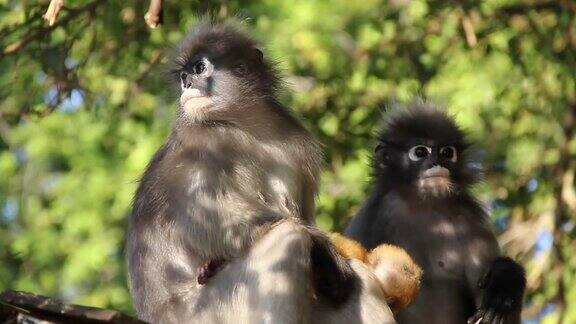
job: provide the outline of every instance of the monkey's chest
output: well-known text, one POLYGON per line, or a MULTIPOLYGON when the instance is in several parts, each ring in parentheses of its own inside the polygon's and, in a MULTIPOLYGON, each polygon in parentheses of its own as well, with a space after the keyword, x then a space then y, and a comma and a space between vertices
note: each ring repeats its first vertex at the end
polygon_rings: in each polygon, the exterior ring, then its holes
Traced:
POLYGON ((299 207, 298 203, 300 192, 299 175, 290 163, 278 161, 269 157, 267 159, 253 156, 247 158, 234 160, 231 164, 215 163, 207 166, 197 165, 190 168, 182 180, 186 181, 184 194, 186 203, 191 208, 197 207, 199 199, 205 196, 213 197, 220 201, 232 201, 238 205, 249 206, 253 208, 257 205, 262 205, 273 211, 294 216, 299 216, 299 207))
POLYGON ((408 239, 398 238, 399 241, 405 241, 400 245, 405 245, 408 251, 412 253, 420 265, 424 268, 424 272, 429 274, 424 276, 444 280, 460 280, 465 276, 466 264, 470 258, 470 252, 467 248, 467 244, 466 231, 464 227, 447 220, 441 220, 437 221, 432 221, 426 226, 411 226, 403 232, 410 233, 408 239))
POLYGON ((461 247, 461 242, 453 237, 449 236, 440 238, 432 244, 430 244, 428 249, 425 249, 425 256, 423 256, 423 264, 426 269, 430 273, 436 278, 452 279, 456 280, 462 278, 465 274, 465 265, 466 253, 461 247))

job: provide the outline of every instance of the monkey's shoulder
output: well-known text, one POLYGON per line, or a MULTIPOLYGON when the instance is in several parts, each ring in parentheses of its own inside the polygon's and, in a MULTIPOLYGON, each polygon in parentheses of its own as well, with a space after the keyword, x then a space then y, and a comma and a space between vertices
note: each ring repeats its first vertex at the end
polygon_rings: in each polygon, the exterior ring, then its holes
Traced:
POLYGON ((411 242, 443 239, 452 244, 452 239, 467 240, 471 237, 479 237, 491 240, 493 236, 484 211, 475 201, 463 198, 449 201, 432 203, 428 201, 418 200, 411 200, 394 191, 374 194, 367 200, 351 223, 347 231, 354 238, 358 239, 369 247, 382 243, 402 243, 398 240, 411 242))
POLYGON ((415 219, 416 222, 420 223, 424 220, 434 222, 446 222, 462 224, 469 224, 473 226, 486 223, 487 214, 479 202, 472 198, 466 195, 459 196, 442 199, 416 199, 402 195, 394 191, 391 191, 384 194, 377 204, 377 208, 382 211, 381 216, 393 219, 415 219))

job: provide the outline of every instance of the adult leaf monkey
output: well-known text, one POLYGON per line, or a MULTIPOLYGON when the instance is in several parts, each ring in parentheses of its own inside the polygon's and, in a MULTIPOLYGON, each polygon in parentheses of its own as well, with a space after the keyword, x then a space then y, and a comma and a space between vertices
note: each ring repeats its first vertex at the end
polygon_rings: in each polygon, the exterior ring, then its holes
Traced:
POLYGON ((341 257, 325 235, 312 227, 316 186, 320 162, 320 151, 314 139, 276 98, 279 81, 275 71, 251 38, 229 24, 205 22, 192 30, 179 46, 172 71, 181 92, 178 114, 169 137, 150 162, 142 178, 133 203, 127 249, 131 286, 137 313, 140 318, 155 323, 391 323, 393 319, 382 290, 373 272, 361 262, 341 257))
POLYGON ((404 248, 423 267, 423 278, 419 296, 413 304, 397 314, 398 323, 464 323, 468 320, 473 323, 519 323, 523 294, 526 282, 523 268, 512 260, 501 256, 495 236, 487 223, 486 213, 469 191, 470 186, 478 179, 478 170, 474 169, 467 155, 469 144, 465 141, 464 134, 444 112, 427 103, 417 102, 404 109, 397 109, 388 115, 375 150, 374 163, 375 178, 372 193, 346 230, 346 234, 370 248, 383 243, 391 243, 404 248))

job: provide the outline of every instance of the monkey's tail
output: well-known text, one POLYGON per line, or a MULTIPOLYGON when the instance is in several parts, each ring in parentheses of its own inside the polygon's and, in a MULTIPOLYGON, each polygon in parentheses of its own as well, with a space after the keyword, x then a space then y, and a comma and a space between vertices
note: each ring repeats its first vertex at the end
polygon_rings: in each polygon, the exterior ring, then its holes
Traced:
POLYGON ((312 240, 311 255, 312 283, 316 296, 334 307, 340 307, 350 299, 352 294, 356 291, 359 281, 354 271, 347 260, 340 254, 327 236, 322 232, 313 228, 309 228, 312 240))

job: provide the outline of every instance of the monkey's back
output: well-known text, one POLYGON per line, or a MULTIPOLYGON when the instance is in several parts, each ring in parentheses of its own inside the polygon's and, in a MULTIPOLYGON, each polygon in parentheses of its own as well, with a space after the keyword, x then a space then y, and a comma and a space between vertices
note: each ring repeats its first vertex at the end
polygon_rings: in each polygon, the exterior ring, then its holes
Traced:
POLYGON ((495 257, 498 252, 496 240, 489 227, 485 224, 484 217, 475 206, 475 202, 462 199, 457 203, 447 206, 422 203, 410 203, 394 191, 384 192, 375 192, 366 202, 347 229, 346 234, 362 243, 368 248, 373 248, 382 243, 387 243, 397 245, 405 249, 423 269, 422 281, 419 293, 414 303, 398 313, 396 317, 399 323, 465 323, 475 310, 475 303, 471 289, 471 277, 477 276, 469 266, 477 261, 495 257))

